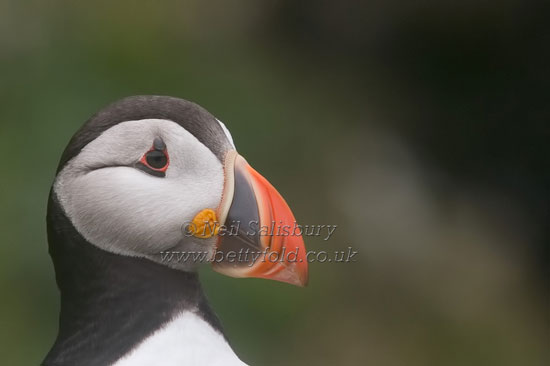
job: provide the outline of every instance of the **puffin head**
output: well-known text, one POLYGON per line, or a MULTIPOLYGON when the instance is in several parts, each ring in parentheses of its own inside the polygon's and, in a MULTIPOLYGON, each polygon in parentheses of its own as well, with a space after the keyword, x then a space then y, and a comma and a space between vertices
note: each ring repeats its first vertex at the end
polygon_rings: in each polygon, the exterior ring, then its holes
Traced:
MULTIPOLYGON (((233 277, 258 277, 277 280, 303 286, 307 283, 307 264, 303 239, 287 229, 295 225, 294 216, 281 195, 237 153, 230 133, 224 124, 198 105, 181 99, 161 96, 137 96, 123 99, 108 106, 93 116, 76 132, 63 153, 50 195, 79 235, 99 249, 122 256, 143 258, 180 271, 195 271, 201 262, 210 260, 215 270, 233 277), (183 253, 169 257, 165 253, 183 253)), ((50 227, 54 232, 64 228, 50 227)))

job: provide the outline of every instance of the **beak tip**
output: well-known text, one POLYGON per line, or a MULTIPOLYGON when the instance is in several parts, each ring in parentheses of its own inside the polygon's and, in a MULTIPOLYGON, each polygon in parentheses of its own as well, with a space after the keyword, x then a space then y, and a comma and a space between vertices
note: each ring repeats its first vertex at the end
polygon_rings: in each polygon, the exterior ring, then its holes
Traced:
POLYGON ((305 287, 307 286, 309 282, 309 278, 308 269, 307 263, 301 263, 301 265, 298 265, 295 272, 295 277, 296 281, 292 284, 294 284, 300 287, 305 287))
POLYGON ((293 284, 299 287, 303 288, 307 287, 309 283, 309 279, 307 277, 305 278, 301 278, 299 279, 294 283, 293 284))
POLYGON ((307 286, 309 281, 308 273, 308 269, 307 262, 302 262, 298 261, 300 262, 285 263, 283 268, 283 266, 279 266, 279 270, 282 267, 283 269, 278 271, 275 273, 270 273, 259 276, 263 278, 279 281, 283 282, 303 288, 307 286))

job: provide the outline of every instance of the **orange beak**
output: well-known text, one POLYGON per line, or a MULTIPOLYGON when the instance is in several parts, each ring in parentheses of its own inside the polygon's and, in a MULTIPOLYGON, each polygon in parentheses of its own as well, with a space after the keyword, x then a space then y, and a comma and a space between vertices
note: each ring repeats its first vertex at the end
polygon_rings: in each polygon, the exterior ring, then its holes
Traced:
POLYGON ((222 227, 218 238, 216 258, 213 262, 213 269, 231 277, 252 277, 276 280, 304 287, 308 281, 308 268, 304 243, 293 214, 286 202, 273 186, 255 170, 235 151, 229 151, 225 161, 225 186, 221 204, 218 208, 218 217, 222 227))

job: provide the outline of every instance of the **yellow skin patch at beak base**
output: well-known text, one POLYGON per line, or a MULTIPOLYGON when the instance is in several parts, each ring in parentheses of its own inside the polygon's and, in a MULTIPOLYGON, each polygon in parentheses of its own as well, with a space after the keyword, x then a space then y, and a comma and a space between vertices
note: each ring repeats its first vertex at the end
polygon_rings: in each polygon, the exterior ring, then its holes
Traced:
POLYGON ((210 209, 202 209, 193 219, 191 225, 189 225, 189 230, 195 237, 200 238, 209 238, 219 233, 219 226, 216 214, 214 210, 210 209))

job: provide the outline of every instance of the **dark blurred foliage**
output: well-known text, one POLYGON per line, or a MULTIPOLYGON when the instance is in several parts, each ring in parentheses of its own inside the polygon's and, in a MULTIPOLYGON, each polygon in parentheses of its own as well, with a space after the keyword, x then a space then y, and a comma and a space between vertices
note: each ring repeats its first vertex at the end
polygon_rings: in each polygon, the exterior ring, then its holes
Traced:
POLYGON ((310 285, 304 289, 261 280, 236 280, 218 275, 206 267, 201 273, 205 289, 237 353, 251 365, 547 365, 550 327, 548 308, 550 165, 548 92, 550 85, 548 50, 550 44, 547 5, 519 0, 406 2, 251 0, 224 1, 172 0, 150 3, 105 0, 93 2, 0 0, 0 150, 4 157, 0 190, 3 237, 0 249, 0 352, 3 365, 36 365, 50 348, 57 330, 58 297, 45 237, 45 204, 59 156, 74 131, 97 109, 123 96, 139 94, 171 94, 198 102, 227 124, 242 155, 280 190, 302 224, 339 224, 333 239, 306 238, 309 250, 345 250, 350 245, 359 251, 357 263, 312 263, 310 285))
POLYGON ((537 230, 532 241, 533 259, 541 268, 541 279, 549 276, 550 220, 549 210, 550 204, 550 108, 549 104, 550 68, 550 28, 548 24, 549 6, 543 2, 507 1, 480 4, 476 1, 405 2, 396 0, 382 2, 334 1, 297 1, 288 0, 280 3, 271 16, 267 32, 274 40, 317 56, 322 61, 326 57, 350 66, 359 85, 369 90, 370 66, 375 68, 391 81, 392 87, 369 91, 368 95, 376 100, 375 106, 381 110, 395 131, 406 138, 423 159, 444 169, 452 183, 463 186, 484 186, 502 193, 522 202, 537 230), (383 103, 388 100, 394 103, 397 96, 405 100, 406 108, 393 108, 383 103))

